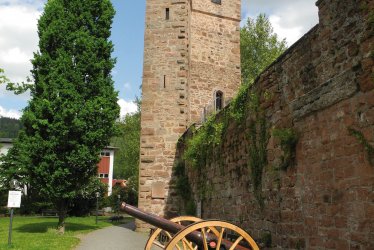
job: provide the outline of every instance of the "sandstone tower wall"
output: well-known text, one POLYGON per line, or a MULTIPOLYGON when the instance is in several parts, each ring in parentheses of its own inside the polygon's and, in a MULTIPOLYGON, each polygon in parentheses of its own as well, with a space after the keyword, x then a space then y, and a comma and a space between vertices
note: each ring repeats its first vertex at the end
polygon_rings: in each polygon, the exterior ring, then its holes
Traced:
MULTIPOLYGON (((142 96, 140 169, 139 170, 139 207, 147 211, 163 216, 164 199, 168 192, 167 182, 170 177, 173 164, 176 145, 176 141, 185 130, 187 125, 186 106, 184 99, 187 95, 186 91, 188 59, 187 55, 188 33, 188 9, 185 1, 157 0, 147 0, 146 9, 146 20, 143 73, 142 96)), ((148 226, 137 220, 137 226, 140 231, 148 226)))
POLYGON ((225 101, 232 98, 236 92, 240 84, 240 30, 239 26, 240 20, 240 1, 224 1, 221 5, 213 3, 209 0, 193 1, 190 19, 190 53, 189 92, 189 106, 190 110, 189 115, 190 124, 199 121, 202 109, 208 105, 213 106, 215 91, 223 91, 225 101))
MULTIPOLYGON (((169 184, 175 158, 177 141, 186 130, 190 124, 200 121, 200 115, 203 108, 214 101, 214 92, 218 90, 222 91, 226 99, 232 97, 240 83, 240 34, 239 30, 241 1, 224 1, 220 4, 213 3, 209 0, 198 1, 188 0, 147 0, 146 7, 146 23, 142 90, 141 143, 139 179, 139 208, 161 216, 169 216, 164 212, 169 192, 169 184)), ((147 230, 148 225, 137 220, 137 227, 139 231, 147 230)))

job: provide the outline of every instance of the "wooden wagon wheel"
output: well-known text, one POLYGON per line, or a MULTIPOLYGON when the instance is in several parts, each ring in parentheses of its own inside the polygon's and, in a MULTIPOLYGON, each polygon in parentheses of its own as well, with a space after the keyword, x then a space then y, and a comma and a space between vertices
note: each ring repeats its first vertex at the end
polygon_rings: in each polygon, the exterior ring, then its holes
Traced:
MULTIPOLYGON (((168 242, 169 241, 174 237, 169 233, 159 228, 153 232, 149 238, 145 247, 145 250, 151 250, 152 246, 154 245, 159 247, 163 249, 165 249, 165 245, 162 243, 158 241, 158 237, 159 237, 161 233, 168 238, 168 242)), ((190 216, 179 216, 181 217, 176 217, 170 220, 172 222, 174 222, 180 224, 185 223, 189 223, 189 224, 197 222, 202 221, 202 219, 196 217, 190 216)), ((178 245, 176 249, 178 249, 179 246, 178 245)))
MULTIPOLYGON (((183 230, 177 233, 170 241, 166 246, 165 250, 173 250, 177 249, 190 250, 195 250, 199 247, 194 243, 186 242, 186 236, 192 232, 197 231, 201 233, 203 241, 203 249, 206 250, 210 249, 208 245, 210 243, 206 241, 206 236, 209 232, 211 228, 215 228, 219 233, 214 243, 216 244, 215 249, 220 250, 229 250, 244 249, 239 246, 239 243, 247 245, 246 249, 259 250, 258 246, 249 234, 242 229, 230 223, 221 221, 213 220, 208 221, 203 221, 197 222, 188 226, 183 230), (232 241, 224 238, 224 236, 227 231, 233 232, 237 235, 236 239, 232 241), (231 246, 225 248, 224 245, 229 241, 231 246)), ((213 234, 216 235, 216 233, 213 234)))

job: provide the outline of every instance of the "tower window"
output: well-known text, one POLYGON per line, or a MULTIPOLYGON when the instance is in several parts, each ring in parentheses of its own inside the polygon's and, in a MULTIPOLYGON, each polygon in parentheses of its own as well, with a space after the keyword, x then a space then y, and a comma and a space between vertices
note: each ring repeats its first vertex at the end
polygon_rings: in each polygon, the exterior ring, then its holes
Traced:
POLYGON ((215 96, 215 111, 218 111, 222 109, 223 107, 223 92, 221 91, 216 91, 215 96))
POLYGON ((211 0, 211 2, 217 4, 221 4, 221 0, 211 0))
POLYGON ((165 19, 168 20, 170 19, 170 12, 169 8, 166 8, 165 15, 165 19))
POLYGON ((163 87, 166 88, 166 75, 164 75, 163 82, 163 87))

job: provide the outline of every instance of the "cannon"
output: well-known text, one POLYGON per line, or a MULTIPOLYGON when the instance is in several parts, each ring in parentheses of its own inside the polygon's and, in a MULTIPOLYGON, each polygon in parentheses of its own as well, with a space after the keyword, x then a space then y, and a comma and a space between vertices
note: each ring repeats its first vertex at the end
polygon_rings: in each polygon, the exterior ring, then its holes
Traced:
POLYGON ((183 216, 174 218, 170 220, 145 212, 137 208, 123 202, 121 205, 121 210, 128 214, 153 226, 158 228, 151 233, 144 249, 147 250, 159 249, 172 250, 252 250, 259 250, 258 246, 251 236, 242 229, 228 222, 216 220, 202 220, 202 219, 190 216, 183 216))

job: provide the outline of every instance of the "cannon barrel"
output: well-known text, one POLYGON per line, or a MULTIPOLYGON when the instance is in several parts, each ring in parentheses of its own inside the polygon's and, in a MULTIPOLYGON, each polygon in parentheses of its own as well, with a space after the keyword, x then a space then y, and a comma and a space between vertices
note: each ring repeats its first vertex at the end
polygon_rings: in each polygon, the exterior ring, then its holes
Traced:
MULTIPOLYGON (((127 204, 123 202, 121 205, 121 209, 128 214, 138 219, 148 223, 154 226, 162 229, 168 232, 175 234, 181 230, 185 228, 184 226, 170 221, 161 217, 145 212, 133 206, 127 204)), ((194 232, 187 236, 187 239, 199 245, 201 245, 203 241, 199 233, 198 232, 194 232)))
MULTIPOLYGON (((134 217, 147 223, 171 233, 175 234, 181 230, 185 229, 185 226, 170 221, 161 217, 148 213, 137 208, 133 206, 126 204, 124 201, 121 205, 121 210, 134 217)), ((204 245, 203 244, 203 239, 201 233, 197 231, 189 233, 186 237, 189 241, 193 242, 200 246, 204 245)), ((207 234, 206 237, 208 242, 215 240, 217 238, 212 234, 207 234)), ((222 242, 227 248, 231 247, 233 243, 227 240, 222 240, 222 242)), ((236 245, 235 249, 240 250, 251 250, 247 248, 240 245, 236 245)))

